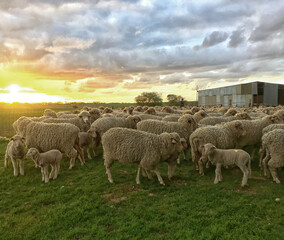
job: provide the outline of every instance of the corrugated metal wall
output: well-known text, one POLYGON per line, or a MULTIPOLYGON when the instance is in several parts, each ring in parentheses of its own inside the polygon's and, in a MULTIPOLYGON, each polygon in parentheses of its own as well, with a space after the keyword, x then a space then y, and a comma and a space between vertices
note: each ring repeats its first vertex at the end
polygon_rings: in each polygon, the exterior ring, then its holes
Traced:
POLYGON ((278 105, 278 84, 274 84, 266 83, 264 85, 264 97, 263 101, 264 105, 267 105, 274 106, 278 105))

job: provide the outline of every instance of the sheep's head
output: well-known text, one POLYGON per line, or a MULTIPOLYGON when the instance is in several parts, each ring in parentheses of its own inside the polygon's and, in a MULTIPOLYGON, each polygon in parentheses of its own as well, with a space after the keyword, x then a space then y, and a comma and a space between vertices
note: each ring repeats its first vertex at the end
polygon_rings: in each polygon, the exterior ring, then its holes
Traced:
POLYGON ((183 150, 182 151, 186 150, 188 147, 188 143, 187 145, 186 139, 182 138, 180 140, 183 147, 183 150))
POLYGON ((24 144, 25 138, 19 135, 17 135, 13 136, 10 140, 11 141, 13 141, 13 145, 15 148, 15 149, 19 150, 24 149, 24 144))
POLYGON ((237 113, 236 116, 238 119, 249 120, 251 120, 251 117, 246 113, 237 113))
POLYGON ((77 116, 84 121, 86 123, 90 123, 89 120, 91 116, 89 112, 85 111, 83 111, 77 116))
POLYGON ((190 129, 193 131, 198 128, 198 125, 192 116, 192 115, 187 114, 185 115, 184 115, 178 119, 178 122, 186 123, 186 124, 190 125, 190 129))
POLYGON ((234 121, 225 123, 224 126, 228 128, 232 133, 232 137, 234 137, 238 138, 242 136, 245 136, 246 134, 246 130, 245 130, 243 125, 241 121, 237 120, 234 121))
POLYGON ((201 146, 202 152, 207 156, 213 153, 215 153, 213 152, 217 149, 216 148, 213 144, 209 143, 206 144, 201 146))
POLYGON ((34 158, 37 153, 39 153, 37 149, 35 148, 30 148, 27 153, 26 156, 27 158, 31 158, 34 162, 35 163, 35 167, 39 167, 39 163, 38 160, 37 160, 34 158))
POLYGON ((270 116, 266 116, 261 119, 266 120, 267 120, 271 122, 271 123, 278 124, 276 123, 281 123, 281 119, 276 115, 268 115, 270 116))
POLYGON ((92 130, 92 126, 87 132, 91 137, 95 138, 99 137, 98 136, 97 132, 93 129, 92 130))

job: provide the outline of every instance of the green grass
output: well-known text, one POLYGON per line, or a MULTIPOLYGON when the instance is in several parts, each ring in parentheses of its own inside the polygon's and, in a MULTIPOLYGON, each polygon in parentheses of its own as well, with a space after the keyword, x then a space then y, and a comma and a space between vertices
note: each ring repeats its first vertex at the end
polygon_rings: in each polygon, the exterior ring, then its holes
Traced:
MULTIPOLYGON (((11 163, 7 169, 3 168, 4 152, 7 142, 0 141, 0 223, 0 239, 131 239, 283 239, 284 220, 284 191, 283 184, 276 184, 261 177, 256 161, 253 162, 253 178, 249 180, 249 187, 240 188, 241 172, 237 169, 223 169, 223 182, 217 185, 213 185, 214 175, 214 168, 206 169, 206 174, 203 178, 195 172, 192 162, 184 161, 176 169, 174 179, 170 182, 166 177, 166 164, 161 164, 159 168, 167 186, 161 186, 155 177, 151 180, 141 177, 141 185, 136 185, 135 180, 137 165, 115 163, 111 169, 115 184, 110 184, 106 177, 102 158, 98 157, 87 161, 87 166, 81 167, 77 159, 75 168, 71 171, 67 170, 69 163, 67 158, 63 158, 59 178, 46 184, 42 183, 40 170, 35 168, 29 158, 25 162, 25 176, 14 177, 11 163), (280 202, 275 202, 275 198, 281 198, 280 202)), ((280 180, 284 181, 284 174, 280 172, 280 180)))
MULTIPOLYGON (((223 183, 213 185, 214 175, 214 166, 204 170, 206 175, 202 177, 197 174, 191 161, 182 161, 181 165, 176 168, 175 175, 172 181, 167 180, 167 164, 161 164, 159 168, 167 186, 160 186, 155 175, 152 181, 141 176, 141 185, 135 185, 137 165, 115 163, 111 169, 115 184, 110 184, 107 179, 101 155, 101 147, 99 151, 100 156, 87 161, 87 165, 82 167, 77 159, 75 167, 72 171, 67 170, 69 166, 69 161, 66 157, 62 160, 60 173, 58 179, 47 184, 42 183, 40 170, 35 168, 30 158, 25 161, 25 176, 14 177, 11 162, 7 169, 3 168, 3 161, 7 142, 0 139, 0 239, 36 239, 184 239, 270 239, 283 239, 284 225, 284 191, 283 184, 276 184, 269 180, 262 177, 256 160, 252 165, 253 173, 248 182, 249 186, 242 189, 240 185, 242 176, 239 169, 223 169, 223 183), (275 198, 280 198, 280 202, 275 202, 275 198)), ((0 135, 9 137, 14 134, 11 125, 17 118, 23 115, 30 116, 41 116, 45 108, 51 108, 57 111, 74 110, 72 105, 25 105, 0 105, 0 135)), ((279 175, 281 182, 284 182, 284 174, 280 170, 279 175)))

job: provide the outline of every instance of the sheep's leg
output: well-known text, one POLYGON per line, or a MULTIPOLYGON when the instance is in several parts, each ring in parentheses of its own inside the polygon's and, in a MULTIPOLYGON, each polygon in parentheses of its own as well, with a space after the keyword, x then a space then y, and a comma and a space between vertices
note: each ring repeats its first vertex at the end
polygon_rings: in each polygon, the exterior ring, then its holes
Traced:
POLYGON ((71 170, 73 168, 75 164, 75 160, 77 156, 77 150, 76 152, 75 148, 73 148, 70 154, 67 155, 70 157, 70 163, 69 170, 71 170))
POLYGON ((244 187, 246 184, 247 186, 248 176, 249 171, 246 166, 239 166, 240 170, 243 172, 243 176, 242 180, 241 187, 244 187))
POLYGON ((168 178, 170 181, 173 176, 176 165, 175 161, 170 161, 168 164, 168 178))
POLYGON ((269 166, 269 168, 271 175, 273 179, 273 181, 275 181, 277 183, 281 183, 279 179, 278 178, 276 168, 269 166))
POLYGON ((90 150, 88 146, 87 149, 87 153, 88 159, 92 159, 90 152, 90 150))
POLYGON ((54 171, 53 180, 55 180, 57 178, 58 174, 58 165, 56 162, 54 165, 54 171))
POLYGON ((48 171, 48 165, 46 166, 44 166, 44 179, 45 183, 48 183, 49 182, 48 171))
POLYGON ((43 182, 45 180, 44 173, 44 169, 45 168, 41 167, 42 179, 43 182))
POLYGON ((141 167, 139 164, 136 178, 136 184, 141 184, 140 179, 140 175, 141 167))
POLYGON ((179 166, 181 161, 180 160, 180 155, 177 159, 177 163, 179 166))
POLYGON ((20 175, 24 175, 24 159, 20 159, 20 165, 19 163, 20 167, 20 175))
POLYGON ((53 179, 55 171, 55 166, 53 165, 51 165, 51 171, 49 175, 49 179, 53 179))
POLYGON ((85 164, 84 154, 82 150, 78 145, 74 145, 75 150, 76 149, 78 153, 78 157, 80 161, 82 166, 85 164))
POLYGON ((142 173, 145 178, 147 175, 148 179, 150 179, 151 181, 152 177, 151 171, 147 170, 142 167, 142 173))
POLYGON ((4 167, 7 168, 8 164, 8 160, 9 158, 7 152, 6 152, 4 160, 4 167))
POLYGON ((255 145, 253 148, 253 150, 251 156, 251 160, 254 160, 256 149, 255 145))
POLYGON ((93 142, 92 146, 93 150, 93 153, 95 157, 99 155, 96 154, 96 149, 99 144, 99 140, 98 138, 97 140, 98 136, 95 138, 93 138, 93 142))
POLYGON ((259 151, 259 167, 262 168, 263 166, 263 158, 265 155, 265 149, 263 148, 262 147, 259 151))
POLYGON ((261 161, 263 162, 262 166, 263 164, 264 176, 269 177, 270 177, 270 172, 268 171, 267 164, 270 159, 270 155, 268 151, 266 151, 266 155, 264 159, 261 161))
POLYGON ((201 156, 198 162, 199 170, 199 174, 203 176, 204 174, 203 165, 204 159, 203 161, 204 157, 205 156, 201 156))
POLYGON ((143 177, 147 177, 147 174, 145 169, 143 167, 142 169, 142 173, 143 177))
POLYGON ((105 159, 104 164, 106 169, 106 173, 108 177, 108 179, 110 183, 114 183, 110 169, 110 167, 111 167, 113 163, 110 159, 106 159, 106 157, 104 157, 105 159))
POLYGON ((11 159, 13 165, 14 171, 14 176, 18 176, 18 164, 16 159, 12 158, 11 159))
POLYGON ((210 161, 207 161, 206 166, 206 168, 209 168, 210 166, 210 161))
POLYGON ((186 155, 186 150, 183 151, 183 156, 184 160, 187 160, 186 155))
POLYGON ((215 173, 215 177, 214 184, 215 184, 219 183, 220 179, 222 182, 221 169, 221 165, 222 164, 218 163, 216 165, 215 173))
POLYGON ((157 175, 158 181, 159 181, 161 185, 165 185, 165 184, 161 176, 159 171, 156 169, 154 169, 153 172, 157 175))

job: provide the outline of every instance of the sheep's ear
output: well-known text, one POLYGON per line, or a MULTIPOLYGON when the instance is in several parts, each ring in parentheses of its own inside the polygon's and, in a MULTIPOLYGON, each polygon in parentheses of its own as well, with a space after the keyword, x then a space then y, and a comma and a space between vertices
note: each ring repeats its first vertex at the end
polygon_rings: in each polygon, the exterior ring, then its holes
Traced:
POLYGON ((10 137, 10 141, 13 141, 14 140, 13 136, 11 139, 10 137))
POLYGON ((171 141, 174 145, 175 144, 177 143, 176 139, 172 138, 171 141))
POLYGON ((25 137, 22 137, 22 141, 25 141, 25 137))
POLYGON ((201 148, 204 148, 206 146, 202 145, 201 148))

